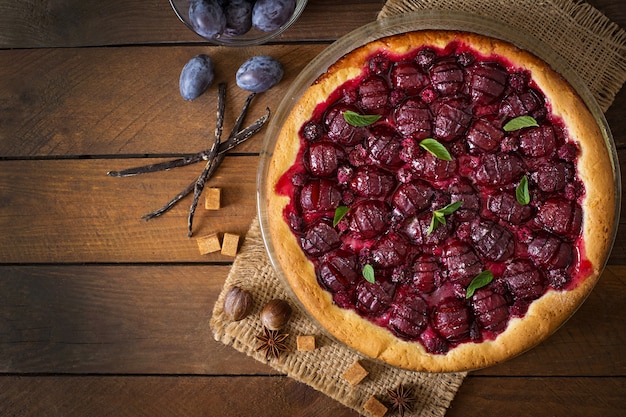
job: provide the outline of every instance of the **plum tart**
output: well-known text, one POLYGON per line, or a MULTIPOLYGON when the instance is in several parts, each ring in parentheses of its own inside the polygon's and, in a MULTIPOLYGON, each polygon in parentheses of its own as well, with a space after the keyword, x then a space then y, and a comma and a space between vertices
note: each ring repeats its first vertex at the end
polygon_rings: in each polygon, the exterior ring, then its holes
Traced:
POLYGON ((305 310, 336 339, 368 356, 405 369, 436 372, 462 371, 491 365, 512 357, 543 341, 574 312, 595 285, 610 251, 615 218, 615 184, 609 150, 596 120, 572 87, 545 62, 506 41, 464 31, 426 30, 394 35, 376 40, 349 52, 327 69, 298 99, 282 127, 268 166, 267 187, 268 225, 277 260, 291 289, 305 310))

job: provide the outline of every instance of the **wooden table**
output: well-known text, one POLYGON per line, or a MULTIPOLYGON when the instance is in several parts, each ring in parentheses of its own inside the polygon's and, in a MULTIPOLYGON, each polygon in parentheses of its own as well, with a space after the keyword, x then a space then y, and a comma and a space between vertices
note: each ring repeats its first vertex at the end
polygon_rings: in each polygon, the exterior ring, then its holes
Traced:
MULTIPOLYGON (((312 0, 297 24, 271 45, 246 48, 209 47, 179 22, 165 0, 73 0, 4 2, 0 6, 0 416, 356 416, 355 412, 319 393, 213 340, 208 324, 213 306, 234 259, 218 254, 200 255, 194 239, 186 238, 187 200, 161 218, 146 223, 139 217, 164 203, 198 176, 201 165, 126 179, 109 178, 106 172, 194 153, 206 148, 213 135, 216 97, 215 89, 193 102, 181 100, 177 82, 182 65, 197 53, 209 53, 215 60, 217 80, 228 82, 226 128, 228 132, 247 94, 235 86, 235 69, 251 55, 271 54, 286 66, 285 81, 254 101, 248 121, 261 115, 266 107, 276 108, 286 88, 306 64, 336 38, 375 19, 384 1, 312 0)), ((551 338, 535 349, 507 363, 469 374, 452 405, 449 416, 517 415, 548 416, 617 416, 626 414, 626 235, 623 222, 608 266, 598 286, 576 315, 551 338)), ((198 236, 216 232, 244 235, 255 215, 255 180, 262 138, 260 134, 228 156, 209 185, 223 188, 223 209, 197 212, 195 231, 198 236)), ((623 88, 607 115, 623 162, 626 158, 626 92, 623 88)), ((626 28, 626 8, 623 0, 595 0, 590 2, 621 26, 626 28)))

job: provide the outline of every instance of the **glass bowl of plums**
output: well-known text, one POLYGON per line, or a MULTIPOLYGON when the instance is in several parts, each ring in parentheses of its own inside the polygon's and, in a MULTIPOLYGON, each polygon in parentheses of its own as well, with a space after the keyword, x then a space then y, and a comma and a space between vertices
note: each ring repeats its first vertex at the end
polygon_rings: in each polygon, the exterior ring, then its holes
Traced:
POLYGON ((297 20, 307 4, 307 0, 170 0, 171 5, 178 18, 190 29, 201 37, 215 45, 234 46, 250 46, 263 44, 283 33, 288 28, 297 20))

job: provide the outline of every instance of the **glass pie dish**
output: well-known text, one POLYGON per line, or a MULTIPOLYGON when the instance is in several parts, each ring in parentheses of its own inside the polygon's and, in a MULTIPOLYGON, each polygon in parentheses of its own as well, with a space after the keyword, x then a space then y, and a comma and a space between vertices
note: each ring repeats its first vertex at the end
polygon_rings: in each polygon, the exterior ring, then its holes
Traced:
MULTIPOLYGON (((291 291, 294 300, 309 317, 334 338, 368 356, 396 366, 421 371, 459 371, 479 368, 513 357, 541 342, 565 322, 582 303, 595 283, 606 262, 616 234, 621 200, 621 186, 615 146, 605 119, 597 104, 585 85, 552 49, 533 38, 494 21, 464 14, 432 11, 409 14, 390 18, 367 25, 347 35, 333 44, 312 61, 301 73, 287 91, 282 101, 269 124, 266 134, 257 179, 257 202, 262 234, 271 261, 277 274, 291 291), (309 88, 324 78, 324 74, 337 62, 351 52, 380 39, 412 32, 430 30, 471 33, 502 40, 538 57, 564 79, 580 98, 597 126, 592 127, 601 135, 602 142, 599 146, 607 161, 607 192, 612 197, 603 212, 612 219, 603 236, 605 251, 600 259, 592 265, 598 270, 590 286, 556 318, 550 318, 549 331, 525 341, 521 341, 506 353, 496 353, 493 358, 487 357, 480 361, 464 361, 463 356, 454 361, 403 361, 408 356, 442 356, 441 352, 423 354, 422 348, 412 349, 404 339, 399 342, 397 347, 389 348, 387 341, 394 338, 375 329, 366 338, 369 342, 357 341, 358 335, 344 336, 348 332, 336 328, 346 315, 330 315, 325 311, 338 309, 336 300, 321 302, 321 306, 314 305, 319 296, 309 298, 293 281, 294 267, 285 274, 286 258, 282 256, 284 236, 276 237, 270 225, 271 219, 283 215, 270 208, 269 202, 274 191, 268 186, 268 173, 276 156, 277 142, 292 111, 309 88), (399 361, 393 361, 392 355, 404 357, 399 361), (367 343, 380 346, 374 349, 367 348, 367 343), (385 339, 385 343, 377 344, 379 338, 385 339)), ((494 268, 506 269, 509 264, 503 263, 496 265, 501 259, 489 259, 494 268)), ((499 334, 483 344, 495 346, 500 338, 499 334)), ((346 321, 355 325, 362 331, 361 323, 350 318, 346 321)), ((311 281, 319 280, 319 272, 314 272, 311 281)), ((472 303, 473 313, 477 318, 480 314, 472 303)), ((429 307, 429 318, 438 312, 429 307)), ((369 317, 364 322, 378 321, 369 317)), ((450 351, 462 350, 455 346, 450 351)), ((363 267, 364 278, 369 280, 363 267)), ((532 315, 521 314, 524 319, 532 315)), ((589 223, 594 223, 595 219, 591 217, 589 223)), ((383 262, 377 262, 384 268, 383 262)), ((561 292, 548 290, 553 293, 561 292)))

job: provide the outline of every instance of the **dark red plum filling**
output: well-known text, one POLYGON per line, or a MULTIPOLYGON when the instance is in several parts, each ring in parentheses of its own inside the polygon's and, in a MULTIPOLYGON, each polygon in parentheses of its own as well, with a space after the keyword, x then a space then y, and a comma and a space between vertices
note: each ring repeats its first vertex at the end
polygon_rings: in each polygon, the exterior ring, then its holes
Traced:
POLYGON ((581 242, 583 185, 576 175, 577 146, 567 137, 567 127, 550 113, 550 103, 525 71, 514 67, 506 60, 495 56, 483 57, 464 44, 452 44, 444 50, 424 47, 402 56, 379 52, 365 62, 361 76, 340 86, 327 101, 318 105, 311 119, 300 128, 301 158, 280 180, 277 191, 292 198, 283 215, 316 269, 317 279, 339 307, 350 309, 403 339, 421 343, 430 353, 444 353, 462 343, 494 339, 514 317, 523 317, 531 303, 550 289, 566 290, 576 286, 579 272, 587 267, 581 242), (452 160, 443 160, 419 145, 425 138, 432 138, 447 148, 452 160), (377 121, 367 126, 351 126, 343 116, 349 110, 362 115, 381 115, 377 121), (517 116, 532 116, 539 126, 508 131, 503 126, 517 116), (490 271, 494 279, 468 297, 468 287, 474 278, 485 271, 490 271), (438 222, 433 218, 438 210, 458 201, 463 204, 438 222), (515 194, 521 181, 527 181, 529 202, 519 201, 515 194), (347 213, 334 225, 335 209, 347 206, 347 213), (373 267, 374 276, 365 277, 362 271, 366 265, 373 267))

